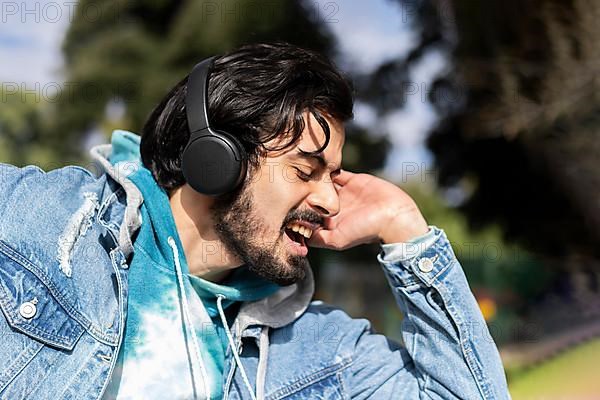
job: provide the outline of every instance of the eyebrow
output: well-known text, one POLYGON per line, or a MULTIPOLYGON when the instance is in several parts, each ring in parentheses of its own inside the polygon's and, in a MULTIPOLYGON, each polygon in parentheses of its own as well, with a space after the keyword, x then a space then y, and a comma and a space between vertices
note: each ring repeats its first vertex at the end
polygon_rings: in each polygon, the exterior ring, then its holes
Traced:
MULTIPOLYGON (((298 148, 296 154, 295 152, 296 157, 297 157, 309 160, 315 160, 318 162, 319 166, 321 169, 325 169, 327 167, 327 163, 323 157, 322 158, 322 153, 312 154, 308 152, 306 152, 298 148)), ((337 165, 337 168, 331 173, 336 173, 340 172, 341 167, 337 165)))

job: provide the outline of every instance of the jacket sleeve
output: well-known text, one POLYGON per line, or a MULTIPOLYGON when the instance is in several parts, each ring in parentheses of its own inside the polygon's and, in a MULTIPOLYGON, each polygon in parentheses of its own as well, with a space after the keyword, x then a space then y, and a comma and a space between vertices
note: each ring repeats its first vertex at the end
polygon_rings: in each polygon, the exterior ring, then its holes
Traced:
POLYGON ((359 333, 356 341, 350 375, 351 382, 348 388, 352 399, 510 399, 502 363, 497 349, 459 263, 444 232, 436 227, 431 228, 435 237, 427 247, 412 253, 393 248, 402 244, 385 245, 377 258, 383 269, 397 303, 404 316, 402 327, 403 346, 373 332, 369 326, 359 333))

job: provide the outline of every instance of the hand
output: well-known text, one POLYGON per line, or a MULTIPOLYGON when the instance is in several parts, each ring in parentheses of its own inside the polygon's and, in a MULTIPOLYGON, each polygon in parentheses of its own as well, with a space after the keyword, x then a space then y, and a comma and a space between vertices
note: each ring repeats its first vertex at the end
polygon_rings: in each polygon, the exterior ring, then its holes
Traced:
POLYGON ((308 246, 341 250, 347 249, 361 244, 378 242, 389 243, 404 242, 426 233, 430 229, 414 201, 405 192, 395 185, 382 179, 366 173, 354 173, 343 170, 333 181, 340 199, 340 212, 334 216, 325 218, 324 227, 315 230, 308 242, 308 246))

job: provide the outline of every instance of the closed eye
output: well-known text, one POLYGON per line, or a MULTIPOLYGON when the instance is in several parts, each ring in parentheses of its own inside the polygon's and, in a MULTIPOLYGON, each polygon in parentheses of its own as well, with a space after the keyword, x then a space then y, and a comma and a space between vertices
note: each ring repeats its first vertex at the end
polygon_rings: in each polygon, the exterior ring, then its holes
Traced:
POLYGON ((313 173, 308 174, 304 172, 298 168, 295 168, 297 172, 297 176, 302 180, 306 182, 313 178, 313 173))

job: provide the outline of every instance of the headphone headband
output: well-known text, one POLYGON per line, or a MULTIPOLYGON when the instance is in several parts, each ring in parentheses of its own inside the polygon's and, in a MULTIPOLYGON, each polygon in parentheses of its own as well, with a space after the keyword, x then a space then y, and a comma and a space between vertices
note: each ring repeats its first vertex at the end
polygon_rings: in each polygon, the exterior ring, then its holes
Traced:
POLYGON ((212 56, 198 63, 193 69, 188 78, 186 99, 187 115, 189 130, 192 136, 197 132, 209 128, 208 111, 208 77, 216 56, 212 56), (196 112, 196 110, 201 110, 201 112, 196 112), (191 109, 195 112, 190 112, 191 109))

